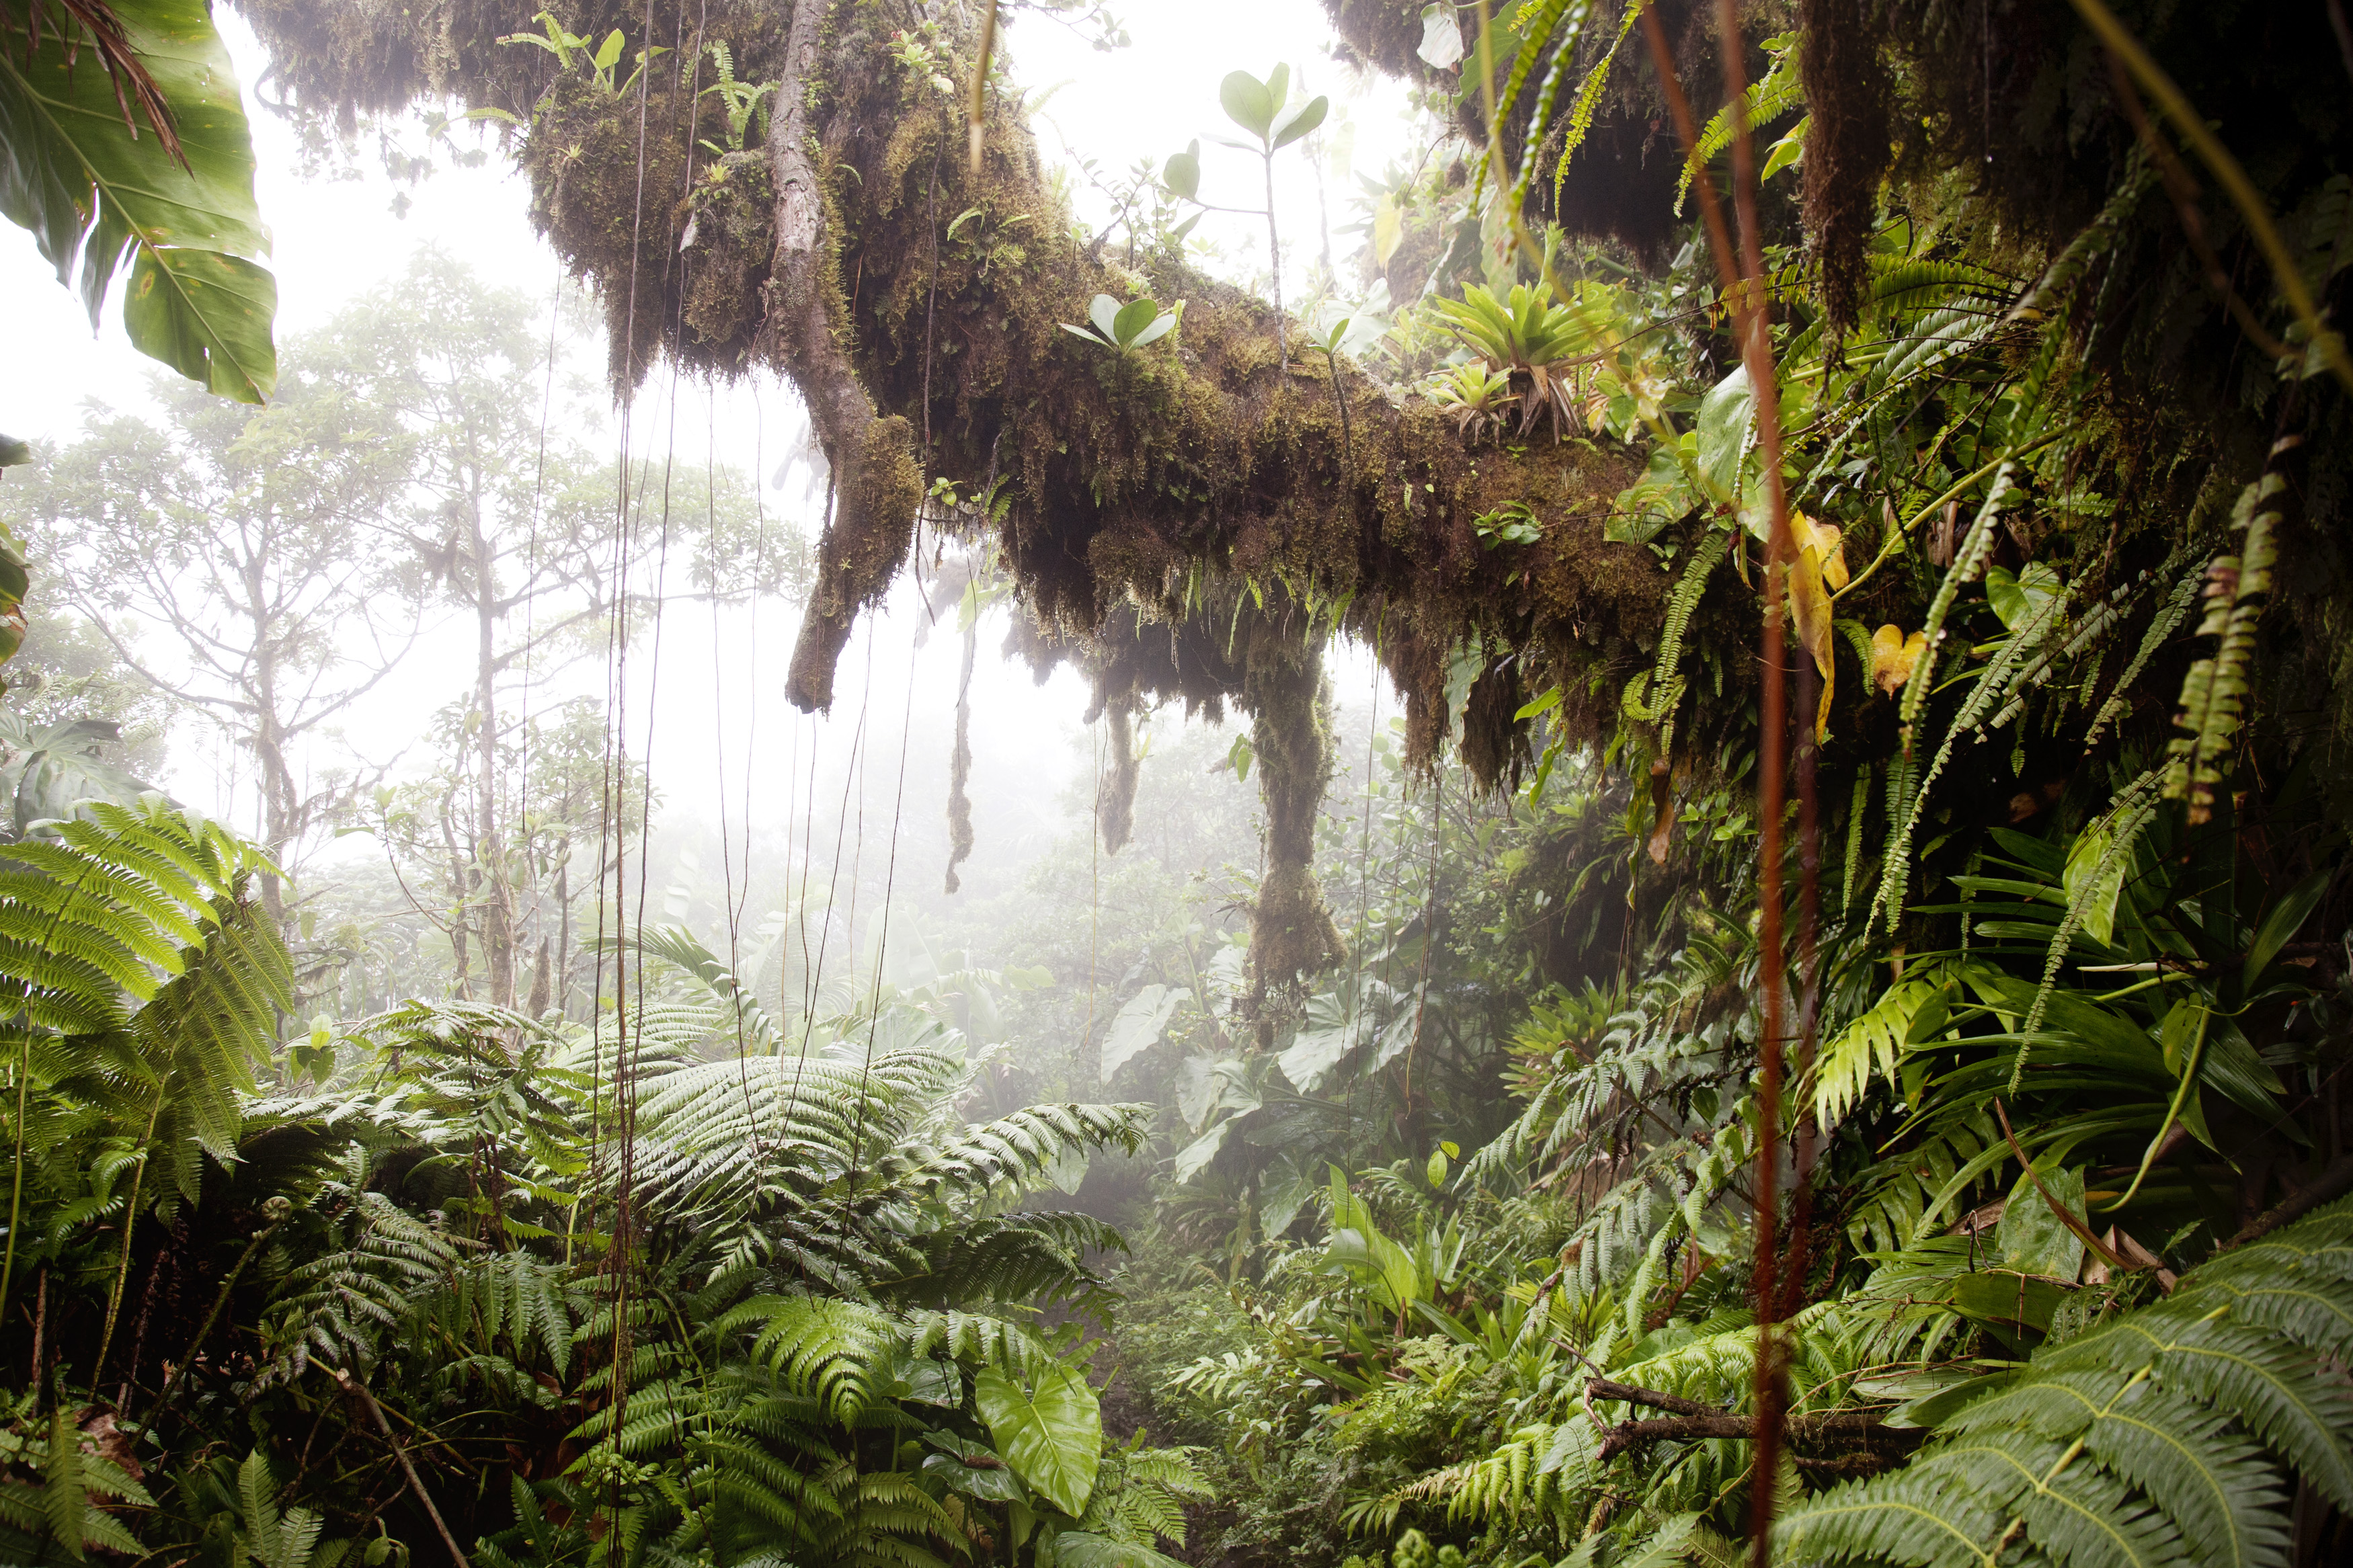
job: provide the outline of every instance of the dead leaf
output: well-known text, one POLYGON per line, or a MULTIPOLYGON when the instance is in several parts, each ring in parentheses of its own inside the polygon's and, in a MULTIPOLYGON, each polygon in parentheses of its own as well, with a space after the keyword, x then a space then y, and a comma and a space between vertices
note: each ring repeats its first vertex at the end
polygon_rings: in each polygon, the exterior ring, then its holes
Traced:
POLYGON ((1915 631, 1907 637, 1898 626, 1888 622, 1873 634, 1872 679, 1883 695, 1894 696, 1906 685, 1926 646, 1924 633, 1915 631))
MULTIPOLYGON (((1800 640, 1811 655, 1822 679, 1822 689, 1817 718, 1817 741, 1825 737, 1835 682, 1832 615, 1826 578, 1839 543, 1839 530, 1816 524, 1800 511, 1788 513, 1793 542, 1798 545, 1798 558, 1787 575, 1791 611, 1800 640)), ((1841 562, 1838 567, 1842 581, 1844 569, 1841 562)))

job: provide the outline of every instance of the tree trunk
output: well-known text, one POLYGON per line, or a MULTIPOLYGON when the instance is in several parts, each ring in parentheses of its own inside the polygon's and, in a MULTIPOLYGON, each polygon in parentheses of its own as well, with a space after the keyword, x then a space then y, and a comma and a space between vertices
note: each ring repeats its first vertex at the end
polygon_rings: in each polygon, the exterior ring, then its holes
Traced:
MULTIPOLYGON (((259 834, 273 863, 281 863, 300 826, 293 820, 294 786, 285 752, 285 739, 279 714, 279 645, 268 602, 265 557, 258 553, 246 559, 247 613, 253 631, 254 702, 253 738, 260 809, 259 834)), ((259 878, 262 905, 272 921, 282 928, 285 915, 281 880, 274 871, 264 869, 259 878)))
POLYGON ((469 514, 475 574, 474 598, 477 640, 477 673, 474 703, 478 723, 474 822, 475 853, 484 961, 491 1004, 512 1008, 516 1001, 512 893, 508 876, 499 816, 498 783, 497 627, 500 617, 493 560, 482 523, 481 497, 469 497, 469 514))

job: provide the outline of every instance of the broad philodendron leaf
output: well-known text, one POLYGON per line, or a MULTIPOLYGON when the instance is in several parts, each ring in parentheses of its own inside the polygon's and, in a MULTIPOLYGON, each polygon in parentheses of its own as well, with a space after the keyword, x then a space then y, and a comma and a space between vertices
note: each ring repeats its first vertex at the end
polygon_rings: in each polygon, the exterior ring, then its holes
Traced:
MULTIPOLYGON (((275 387, 274 280, 257 264, 269 245, 253 195, 254 160, 234 69, 204 0, 114 0, 126 37, 170 107, 185 164, 172 159, 150 126, 134 131, 117 102, 113 78, 99 66, 78 30, 61 33, 51 15, 37 50, 0 50, 0 213, 31 232, 62 284, 78 289, 95 325, 126 252, 136 252, 124 325, 134 346, 224 396, 257 404, 275 387)), ((25 37, 27 0, 1 0, 12 38, 25 37)))
POLYGON ((984 1369, 976 1379, 976 1401, 997 1449, 1018 1476, 1039 1496, 1072 1517, 1082 1514, 1093 1489, 1100 1460, 1103 1436, 1100 1406, 1094 1391, 1076 1370, 1056 1364, 1041 1373, 1031 1394, 995 1367, 984 1369))
POLYGON ((1198 1174, 1220 1151, 1229 1133, 1233 1130, 1234 1122, 1229 1119, 1211 1127, 1177 1153, 1172 1165, 1172 1180, 1180 1186, 1198 1174))
POLYGON ((2077 1224, 2084 1224, 2082 1170, 2063 1168, 2021 1178, 2010 1195, 1997 1228, 1996 1244, 2006 1264, 2022 1273, 2072 1282, 2081 1270, 2085 1247, 2079 1237, 2051 1205, 2063 1204, 2077 1224))
POLYGON ((1174 1010, 1187 993, 1182 988, 1148 984, 1119 1009, 1103 1045, 1101 1072, 1107 1083, 1122 1066, 1160 1041, 1174 1010))
POLYGON ((965 1440, 944 1430, 926 1433, 926 1440, 938 1451, 926 1456, 922 1466, 923 1472, 936 1477, 954 1489, 983 1500, 1028 1504, 1029 1497, 1003 1458, 986 1446, 965 1440))
POLYGON ((1698 415, 1696 463, 1699 479, 1712 500, 1720 503, 1731 501, 1737 489, 1741 465, 1751 428, 1754 401, 1746 366, 1736 368, 1704 395, 1698 415))

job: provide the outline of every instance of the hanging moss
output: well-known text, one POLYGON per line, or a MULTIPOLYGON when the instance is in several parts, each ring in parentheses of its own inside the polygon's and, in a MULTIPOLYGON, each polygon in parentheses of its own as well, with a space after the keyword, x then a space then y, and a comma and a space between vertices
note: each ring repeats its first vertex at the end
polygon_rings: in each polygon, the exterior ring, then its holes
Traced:
POLYGON ((1250 960, 1254 995, 1263 1014, 1268 994, 1293 989, 1301 978, 1340 963, 1346 952, 1313 869, 1315 825, 1333 767, 1330 691, 1322 669, 1319 647, 1267 626, 1255 640, 1242 698, 1252 712, 1251 738, 1264 812, 1263 840, 1265 862, 1253 911, 1250 960))

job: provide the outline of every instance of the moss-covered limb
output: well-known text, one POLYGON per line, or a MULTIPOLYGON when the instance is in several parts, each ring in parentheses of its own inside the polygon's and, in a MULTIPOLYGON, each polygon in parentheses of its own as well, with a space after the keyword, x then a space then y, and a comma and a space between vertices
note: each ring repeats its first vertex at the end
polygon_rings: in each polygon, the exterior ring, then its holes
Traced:
POLYGON ((1663 580, 1648 552, 1602 538, 1609 500, 1633 477, 1632 455, 1604 445, 1537 441, 1522 447, 1468 447, 1451 418, 1419 399, 1397 404, 1356 368, 1293 351, 1287 373, 1275 348, 1276 317, 1261 303, 1156 256, 1134 272, 1097 258, 1076 241, 1044 183, 1033 142, 1004 102, 995 102, 981 177, 969 177, 952 104, 928 97, 874 41, 854 42, 845 11, 827 145, 835 158, 839 271, 849 305, 855 361, 879 407, 932 429, 931 471, 976 484, 993 473, 1011 502, 993 531, 1028 607, 1068 647, 1092 634, 1124 604, 1158 621, 1183 622, 1207 581, 1239 575, 1272 586, 1377 645, 1414 709, 1419 756, 1443 734, 1442 681, 1450 651, 1470 642, 1518 650, 1538 686, 1561 665, 1584 690, 1589 664, 1631 671, 1655 633, 1663 580), (1096 292, 1186 301, 1182 328, 1158 344, 1123 357, 1065 332, 1096 292), (1488 549, 1473 520, 1512 500, 1530 504, 1546 529, 1540 544, 1488 549))
MULTIPOLYGON (((1130 272, 1076 242, 1015 102, 993 94, 982 174, 968 173, 957 109, 892 40, 908 18, 873 0, 815 0, 788 13, 656 0, 649 31, 673 49, 638 92, 617 93, 543 50, 491 41, 533 28, 533 0, 415 7, 403 29, 363 0, 323 0, 299 9, 263 0, 257 6, 289 86, 307 100, 385 109, 406 93, 438 92, 539 112, 519 152, 550 241, 606 298, 626 382, 657 348, 703 374, 739 374, 765 344, 802 387, 835 468, 839 504, 791 682, 797 700, 822 704, 849 619, 899 568, 923 475, 1002 479, 1010 503, 990 527, 1031 613, 1072 637, 1092 633, 1122 604, 1181 619, 1190 587, 1222 575, 1274 583, 1376 643, 1409 698, 1419 756, 1444 731, 1443 678, 1451 650, 1468 643, 1520 651, 1529 682, 1636 668, 1655 630, 1662 583, 1647 552, 1602 540, 1605 508, 1637 469, 1629 453, 1587 443, 1468 447, 1451 420, 1419 399, 1398 404, 1354 367, 1293 350, 1284 371, 1271 310, 1162 256, 1130 272), (702 149, 725 135, 717 99, 696 100, 696 76, 671 68, 723 37, 743 79, 778 81, 763 160, 702 149), (1181 330, 1123 359, 1063 332, 1097 292, 1187 301, 1181 330), (1546 531, 1536 546, 1483 547, 1472 520, 1509 500, 1532 504, 1546 531), (347 63, 321 40, 353 40, 381 68, 347 63)), ((616 0, 573 0, 556 18, 581 37, 622 28, 635 57, 648 13, 616 0)))
POLYGON ((880 598, 905 562, 924 487, 906 418, 881 415, 841 344, 850 307, 840 296, 828 231, 829 193, 812 124, 830 0, 798 0, 794 8, 770 119, 768 152, 775 202, 774 254, 765 294, 765 330, 810 411, 812 424, 833 470, 836 503, 819 544, 817 590, 807 610, 786 681, 786 696, 804 710, 829 709, 836 667, 858 611, 880 598))

